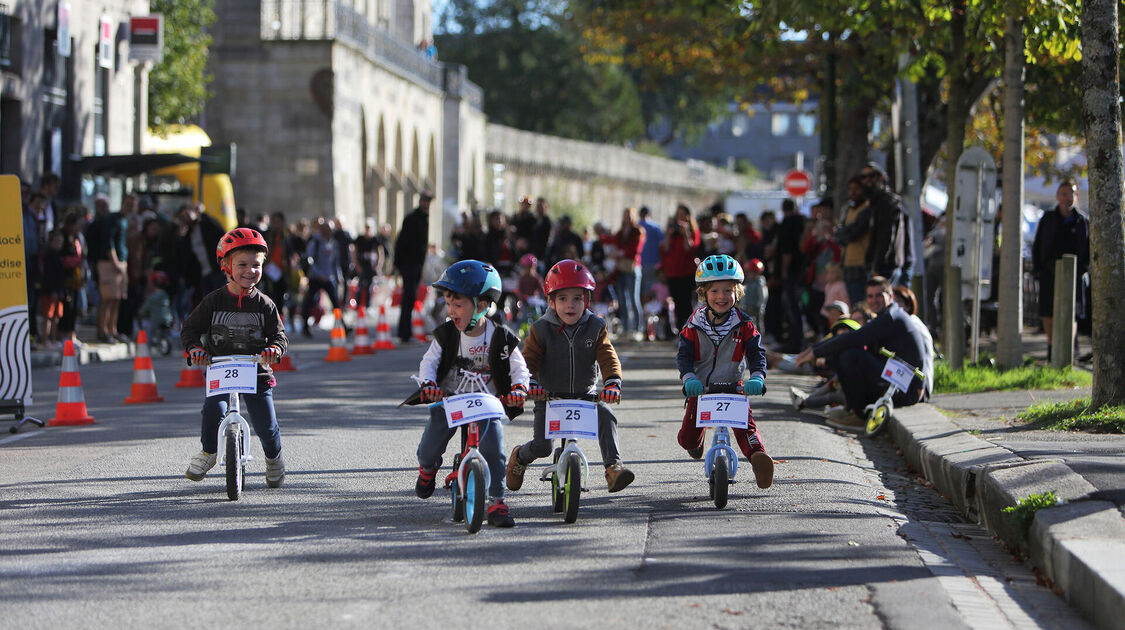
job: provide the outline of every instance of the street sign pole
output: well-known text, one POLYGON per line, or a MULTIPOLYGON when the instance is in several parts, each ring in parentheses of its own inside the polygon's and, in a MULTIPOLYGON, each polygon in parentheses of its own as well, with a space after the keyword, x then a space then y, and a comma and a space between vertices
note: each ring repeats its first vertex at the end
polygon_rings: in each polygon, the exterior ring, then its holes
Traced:
POLYGON ((964 325, 965 309, 961 299, 972 299, 972 360, 978 360, 980 305, 980 294, 985 278, 991 277, 991 260, 992 246, 991 231, 995 215, 993 199, 996 181, 996 166, 992 156, 981 147, 971 147, 962 153, 956 167, 956 196, 952 202, 953 220, 952 234, 946 236, 950 255, 943 299, 943 334, 945 354, 952 369, 960 369, 963 363, 966 343, 964 325), (960 284, 960 291, 956 291, 952 284, 960 284), (972 295, 965 295, 965 291, 973 291, 972 295))

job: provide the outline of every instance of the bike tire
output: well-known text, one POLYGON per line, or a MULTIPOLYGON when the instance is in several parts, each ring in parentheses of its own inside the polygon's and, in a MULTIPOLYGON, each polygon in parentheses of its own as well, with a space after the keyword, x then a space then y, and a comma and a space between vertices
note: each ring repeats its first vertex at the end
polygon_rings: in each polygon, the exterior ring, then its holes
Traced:
POLYGON ((227 432, 225 439, 225 457, 226 479, 226 487, 228 499, 233 501, 239 499, 243 488, 243 478, 240 454, 239 441, 238 436, 227 432))
POLYGON ((874 437, 881 433, 885 428, 890 415, 890 411, 886 405, 879 404, 868 415, 865 427, 865 432, 868 437, 874 437))
POLYGON ((567 457, 564 485, 564 523, 573 523, 577 520, 582 488, 582 465, 579 456, 572 453, 567 457))
POLYGON ((483 463, 474 458, 466 468, 466 477, 465 520, 468 533, 477 533, 483 522, 486 510, 487 490, 483 463))
POLYGON ((726 453, 718 453, 714 459, 711 477, 709 481, 711 486, 711 496, 717 509, 721 509, 725 508, 728 502, 729 478, 729 465, 726 453))

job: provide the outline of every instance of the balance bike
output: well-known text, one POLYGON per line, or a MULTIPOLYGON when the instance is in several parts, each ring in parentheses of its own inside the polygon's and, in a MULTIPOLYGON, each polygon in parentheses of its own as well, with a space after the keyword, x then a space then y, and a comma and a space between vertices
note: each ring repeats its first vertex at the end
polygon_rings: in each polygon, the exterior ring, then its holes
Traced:
POLYGON ((598 414, 596 394, 550 393, 546 395, 547 405, 545 416, 545 437, 549 440, 561 437, 562 445, 554 449, 552 464, 545 469, 539 480, 551 482, 552 508, 555 513, 563 512, 565 523, 574 523, 577 519, 582 491, 588 491, 584 482, 589 476, 588 461, 578 444, 578 439, 598 439, 598 414))
POLYGON ((925 375, 922 371, 903 361, 896 358, 894 353, 884 348, 880 348, 879 352, 887 361, 881 374, 882 379, 888 382, 888 387, 884 394, 873 403, 866 406, 865 410, 866 416, 865 432, 867 436, 874 437, 883 431, 894 410, 893 396, 900 391, 906 391, 909 387, 911 380, 916 376, 924 382, 925 375))
POLYGON ((240 393, 255 393, 257 389, 257 365, 261 360, 260 356, 250 355, 213 356, 207 370, 207 397, 228 395, 227 409, 217 431, 221 458, 219 462, 225 467, 226 490, 228 498, 233 501, 239 499, 245 485, 245 465, 252 459, 249 443, 251 432, 250 425, 240 411, 240 393))
POLYGON ((728 502, 729 487, 734 484, 738 468, 738 456, 732 445, 730 428, 748 429, 749 404, 742 390, 741 383, 716 383, 710 385, 697 400, 696 426, 705 429, 709 427, 714 429, 711 445, 704 458, 704 472, 709 484, 709 495, 718 510, 725 508, 728 502))

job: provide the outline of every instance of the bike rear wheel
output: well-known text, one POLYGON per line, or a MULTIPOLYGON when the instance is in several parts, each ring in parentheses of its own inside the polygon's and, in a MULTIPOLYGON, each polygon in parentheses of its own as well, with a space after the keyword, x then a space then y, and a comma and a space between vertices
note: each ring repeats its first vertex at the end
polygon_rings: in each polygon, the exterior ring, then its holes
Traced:
POLYGON ((890 411, 887 405, 879 404, 868 415, 865 430, 866 435, 873 438, 884 430, 890 415, 890 411))
MULTIPOLYGON (((465 517, 464 510, 464 503, 459 492, 459 485, 455 476, 450 485, 452 501, 452 519, 455 523, 463 521, 465 517)), ((457 455, 454 460, 453 465, 454 470, 458 469, 460 464, 460 455, 457 455)))
POLYGON ((563 489, 565 513, 564 522, 573 523, 577 520, 582 488, 582 466, 580 457, 572 452, 567 458, 565 470, 566 471, 563 489))
POLYGON ((709 481, 710 485, 710 493, 715 505, 717 509, 722 509, 726 507, 728 501, 729 479, 729 465, 726 453, 719 452, 714 459, 711 476, 709 481))
POLYGON ((226 487, 228 498, 233 501, 239 499, 244 484, 241 462, 240 441, 238 433, 228 432, 225 438, 226 487))
POLYGON ((486 502, 487 496, 484 466, 479 460, 474 458, 466 467, 465 481, 466 485, 465 510, 465 520, 468 533, 476 533, 481 527, 486 510, 486 502))

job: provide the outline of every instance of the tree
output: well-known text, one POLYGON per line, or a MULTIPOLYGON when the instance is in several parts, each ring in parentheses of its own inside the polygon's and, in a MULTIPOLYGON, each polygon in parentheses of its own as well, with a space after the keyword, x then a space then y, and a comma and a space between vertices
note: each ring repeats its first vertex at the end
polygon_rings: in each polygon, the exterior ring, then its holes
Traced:
POLYGON ((1024 175, 1024 127, 1023 108, 1024 86, 1024 27, 1020 0, 1008 0, 1005 40, 1004 100, 1005 119, 1004 136, 1002 211, 1002 235, 1000 256, 998 334, 997 358, 1000 367, 1008 369, 1019 367, 1023 362, 1022 341, 1022 281, 1021 236, 1024 175))
POLYGON ((591 65, 585 62, 580 37, 569 24, 555 2, 533 2, 529 0, 494 0, 488 3, 457 0, 449 5, 440 22, 447 31, 434 37, 442 59, 467 65, 470 78, 484 90, 484 112, 495 122, 525 130, 583 140, 622 143, 644 136, 639 97, 631 79, 620 67, 610 64, 591 65))
POLYGON ((149 72, 149 92, 148 115, 149 125, 159 133, 170 125, 187 123, 198 117, 210 95, 207 87, 213 77, 206 70, 212 38, 205 31, 215 21, 214 0, 150 0, 150 11, 164 15, 164 45, 163 60, 149 72))
POLYGON ((1093 301, 1093 349, 1094 359, 1092 403, 1094 407, 1125 404, 1125 327, 1118 325, 1118 316, 1125 304, 1125 167, 1123 163, 1122 146, 1118 0, 1083 0, 1081 21, 1082 61, 1081 65, 1082 113, 1085 129, 1090 188, 1091 290, 1093 301))

